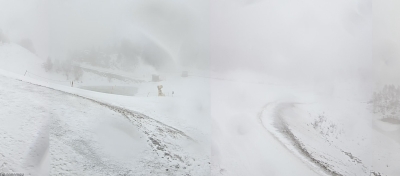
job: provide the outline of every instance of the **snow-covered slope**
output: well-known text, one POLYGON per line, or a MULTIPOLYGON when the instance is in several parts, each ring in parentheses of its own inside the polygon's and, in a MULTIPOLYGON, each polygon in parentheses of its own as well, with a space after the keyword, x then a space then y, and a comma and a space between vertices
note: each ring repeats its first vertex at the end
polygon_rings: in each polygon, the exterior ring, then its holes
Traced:
POLYGON ((12 43, 2 43, 4 44, 0 44, 0 61, 1 63, 0 68, 8 71, 15 72, 19 74, 24 74, 26 70, 30 70, 33 72, 37 72, 43 75, 44 71, 41 67, 42 60, 32 53, 24 48, 16 44, 12 43))
MULTIPOLYGON (((47 79, 66 79, 61 74, 46 72, 41 68, 41 62, 33 55, 19 47, 12 44, 0 45, 0 52, 2 91, 1 98, 5 108, 1 108, 2 114, 13 114, 1 117, 9 126, 4 125, 1 138, 5 139, 7 145, 15 145, 19 149, 1 148, 0 162, 7 163, 2 166, 3 171, 17 171, 22 169, 21 164, 33 161, 39 161, 50 163, 51 168, 41 167, 45 165, 33 165, 25 171, 35 174, 49 172, 56 175, 61 173, 110 174, 122 173, 134 175, 140 174, 173 175, 185 174, 194 175, 228 175, 365 175, 373 174, 396 175, 400 172, 395 164, 399 162, 399 125, 386 123, 373 116, 371 109, 367 103, 371 94, 367 91, 363 92, 367 83, 360 83, 350 79, 345 81, 338 80, 321 84, 293 83, 283 82, 273 78, 255 75, 240 71, 226 74, 197 70, 189 70, 189 77, 180 77, 179 73, 165 74, 162 82, 114 82, 88 73, 83 78, 83 83, 76 83, 74 88, 67 84, 61 84, 47 79), (96 92, 79 88, 86 85, 93 86, 132 86, 137 92, 132 96, 127 96, 96 92), (42 129, 48 129, 50 158, 45 151, 37 151, 36 147, 26 148, 25 142, 37 146, 46 145, 45 141, 36 140, 36 136, 47 138, 42 129), (27 68, 48 76, 46 80, 23 74, 27 68), (24 128, 34 118, 25 114, 31 114, 42 119, 32 123, 32 127, 24 128), (163 85, 164 97, 157 97, 157 85, 163 85), (40 154, 35 157, 23 154, 30 151, 40 154)), ((110 69, 88 68, 99 72, 124 76, 136 76, 110 69)))
MULTIPOLYGON (((22 74, 23 67, 41 69, 39 61, 29 64, 22 65, 14 64, 9 67, 0 70, 2 87, 1 98, 5 108, 1 109, 3 125, 1 138, 7 141, 0 150, 1 161, 0 169, 5 172, 22 172, 28 175, 44 175, 49 172, 53 175, 67 174, 90 175, 108 175, 118 174, 141 175, 208 175, 210 167, 209 133, 207 110, 207 97, 200 98, 196 96, 185 99, 183 95, 204 88, 202 86, 186 91, 184 87, 193 87, 192 83, 181 80, 176 81, 183 82, 182 86, 176 86, 176 97, 135 97, 101 93, 77 88, 22 74), (12 102, 11 106, 7 106, 7 102, 12 102), (29 128, 24 128, 29 124, 33 125, 29 128)), ((18 57, 22 49, 15 46, 9 45, 4 48, 0 47, 2 51, 1 64, 13 59, 13 63, 25 61, 30 55, 18 57)), ((156 92, 156 86, 160 83, 150 83, 140 89, 150 88, 146 92, 156 92)), ((60 76, 44 73, 50 78, 60 76)))
MULTIPOLYGON (((121 174, 146 175, 150 174, 163 175, 187 174, 194 175, 204 175, 208 172, 209 162, 207 155, 195 139, 175 128, 136 112, 66 93, 1 76, 3 105, 2 112, 2 120, 6 126, 2 130, 2 138, 8 138, 1 150, 3 165, 1 169, 5 172, 22 172, 27 174, 40 175, 49 171, 46 167, 49 163, 51 175, 68 174, 100 175, 121 174), (33 126, 25 128, 29 123, 33 126), (22 105, 29 108, 21 109, 22 105), (15 104, 6 105, 11 102, 15 104)), ((3 75, 11 75, 3 71, 3 75)))

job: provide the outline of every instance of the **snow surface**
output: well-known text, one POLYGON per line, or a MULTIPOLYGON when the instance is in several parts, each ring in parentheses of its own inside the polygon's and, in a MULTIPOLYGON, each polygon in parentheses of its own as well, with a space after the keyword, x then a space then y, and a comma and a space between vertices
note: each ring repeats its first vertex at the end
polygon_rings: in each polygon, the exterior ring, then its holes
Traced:
MULTIPOLYGON (((351 78, 316 84, 296 82, 283 82, 276 79, 243 71, 224 74, 198 70, 189 70, 189 77, 183 78, 177 73, 164 73, 165 79, 160 82, 150 82, 146 80, 139 82, 110 81, 105 77, 98 74, 85 73, 81 81, 72 88, 64 75, 55 73, 46 73, 41 67, 42 61, 24 49, 15 44, 3 44, 0 48, 0 93, 1 99, 0 122, 0 172, 23 172, 29 175, 44 175, 48 173, 55 175, 115 175, 119 174, 136 175, 318 175, 369 175, 374 173, 384 175, 399 175, 400 171, 396 164, 400 161, 399 125, 384 122, 375 117, 367 103, 372 91, 364 89, 369 83, 355 81, 351 78), (131 86, 138 89, 134 96, 117 95, 110 92, 104 93, 78 88, 82 86, 131 86), (157 88, 161 84, 166 97, 157 97, 157 88), (28 74, 24 75, 26 70, 46 78, 39 78, 28 74)), ((90 67, 90 69, 105 73, 127 76, 134 76, 127 73, 90 67)), ((145 78, 150 78, 152 71, 145 78)))
POLYGON ((368 104, 364 102, 350 101, 342 101, 341 102, 319 103, 277 102, 273 103, 268 109, 263 109, 266 113, 261 116, 262 121, 265 127, 274 135, 289 149, 300 158, 315 168, 324 168, 323 175, 368 175, 372 174, 391 175, 398 175, 400 171, 396 164, 400 161, 400 144, 398 140, 399 134, 398 128, 390 128, 390 124, 384 124, 377 119, 373 117, 372 112, 368 104), (382 133, 382 129, 391 130, 392 136, 382 133), (377 124, 381 125, 381 130, 377 128, 377 124))
POLYGON ((132 174, 143 175, 153 174, 160 175, 188 174, 201 175, 207 172, 208 165, 207 156, 200 155, 201 151, 196 148, 198 142, 176 129, 151 119, 145 116, 102 104, 77 96, 12 79, 2 76, 2 100, 5 108, 2 108, 2 119, 4 126, 1 138, 11 138, 10 143, 2 143, 3 168, 4 173, 12 171, 35 175, 40 175, 49 171, 42 168, 50 161, 46 149, 50 152, 51 175, 69 174, 86 175, 132 174), (16 157, 16 161, 9 159, 16 157))
MULTIPOLYGON (((121 174, 136 175, 208 175, 210 166, 209 158, 210 156, 208 140, 209 133, 207 127, 197 125, 206 124, 207 118, 199 118, 197 117, 205 115, 200 113, 192 114, 193 104, 187 105, 178 98, 173 99, 168 97, 162 99, 155 97, 144 98, 101 93, 67 86, 48 80, 44 81, 20 74, 1 70, 2 92, 3 105, 13 101, 12 106, 5 106, 1 110, 2 125, 10 128, 2 128, 2 137, 11 143, 3 143, 6 147, 1 148, 1 169, 5 172, 22 172, 28 175, 45 175, 49 173, 53 175, 65 174, 70 175, 113 175, 121 174), (32 128, 24 128, 31 123, 32 128), (196 122, 193 118, 198 118, 196 122)), ((2 60, 13 58, 12 54, 20 52, 14 51, 2 60)), ((17 45, 8 50, 21 50, 17 45)), ((37 70, 41 65, 36 65, 37 70)))

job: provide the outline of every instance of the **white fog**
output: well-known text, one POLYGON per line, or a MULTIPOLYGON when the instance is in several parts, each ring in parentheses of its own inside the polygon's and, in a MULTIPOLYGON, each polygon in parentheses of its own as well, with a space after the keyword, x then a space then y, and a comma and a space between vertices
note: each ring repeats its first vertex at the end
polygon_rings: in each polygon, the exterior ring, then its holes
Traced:
POLYGON ((400 2, 393 0, 342 0, 332 1, 310 0, 297 1, 281 0, 221 0, 215 1, 189 0, 0 0, 0 175, 127 175, 254 176, 336 175, 351 176, 400 176, 400 42, 400 2))

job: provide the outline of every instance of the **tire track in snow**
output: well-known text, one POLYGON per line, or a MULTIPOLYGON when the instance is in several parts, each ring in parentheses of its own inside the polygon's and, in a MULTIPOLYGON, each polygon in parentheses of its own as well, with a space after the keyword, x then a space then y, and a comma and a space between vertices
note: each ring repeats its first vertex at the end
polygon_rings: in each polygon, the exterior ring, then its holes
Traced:
POLYGON ((303 143, 294 135, 283 118, 281 117, 281 113, 287 108, 293 107, 294 105, 300 103, 286 103, 270 102, 265 105, 260 112, 258 117, 261 124, 267 131, 271 134, 286 148, 292 153, 298 157, 307 165, 311 166, 310 168, 314 171, 319 174, 330 175, 343 175, 329 168, 328 163, 325 163, 314 158, 311 154, 305 147, 303 143), (264 111, 269 110, 271 119, 267 119, 270 121, 264 123, 263 119, 264 111), (265 123, 269 124, 267 127, 265 123))
MULTIPOLYGON (((339 159, 323 151, 319 151, 311 146, 307 146, 294 134, 285 120, 280 114, 289 108, 293 108, 297 104, 305 104, 292 102, 284 103, 276 102, 272 102, 265 105, 260 112, 258 117, 261 124, 267 131, 271 134, 286 148, 291 152, 302 160, 306 164, 311 166, 313 170, 321 174, 330 175, 346 175, 355 174, 339 168, 328 163, 320 160, 312 155, 318 154, 319 157, 323 159, 346 167, 347 165, 339 159), (271 113, 267 118, 263 118, 265 111, 271 113), (306 148, 313 148, 314 151, 310 151, 306 148), (321 170, 315 170, 315 168, 319 168, 321 170)), ((352 156, 350 152, 346 152, 341 149, 337 146, 331 144, 335 150, 340 150, 344 154, 354 161, 358 163, 364 169, 364 174, 377 175, 381 175, 380 173, 372 170, 368 170, 365 166, 362 161, 357 158, 352 156)))

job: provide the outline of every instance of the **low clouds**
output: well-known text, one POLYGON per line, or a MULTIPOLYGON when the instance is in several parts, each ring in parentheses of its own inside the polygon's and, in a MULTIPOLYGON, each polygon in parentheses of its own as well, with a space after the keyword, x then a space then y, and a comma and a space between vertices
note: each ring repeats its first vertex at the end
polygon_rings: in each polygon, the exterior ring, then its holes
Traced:
POLYGON ((312 1, 271 1, 261 1, 248 5, 225 1, 218 1, 212 9, 211 30, 211 58, 215 67, 219 68, 223 67, 227 69, 242 68, 266 72, 280 77, 291 78, 308 77, 318 74, 333 74, 336 70, 344 68, 349 69, 355 69, 359 66, 370 67, 371 54, 367 54, 371 47, 371 34, 372 28, 369 9, 363 10, 363 14, 359 13, 358 2, 338 1, 332 2, 312 1), (221 10, 224 6, 226 10, 221 10))
POLYGON ((50 55, 53 59, 66 59, 69 51, 120 45, 122 41, 129 41, 135 49, 135 57, 145 59, 144 62, 159 67, 167 65, 184 66, 192 66, 223 71, 242 69, 265 73, 286 79, 295 79, 319 76, 333 77, 338 72, 352 74, 356 70, 375 71, 376 75, 383 74, 394 75, 398 67, 399 48, 398 39, 400 39, 398 20, 399 15, 396 9, 400 4, 394 0, 383 1, 357 0, 342 0, 331 2, 312 0, 302 1, 272 0, 200 1, 202 0, 186 1, 182 0, 172 1, 153 0, 145 1, 133 0, 99 1, 95 0, 81 1, 76 0, 64 1, 49 1, 45 0, 29 1, 17 0, 13 1, 1 0, 0 24, 3 34, 16 43, 26 38, 31 40, 33 46, 39 57, 46 58, 50 55))

